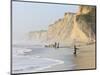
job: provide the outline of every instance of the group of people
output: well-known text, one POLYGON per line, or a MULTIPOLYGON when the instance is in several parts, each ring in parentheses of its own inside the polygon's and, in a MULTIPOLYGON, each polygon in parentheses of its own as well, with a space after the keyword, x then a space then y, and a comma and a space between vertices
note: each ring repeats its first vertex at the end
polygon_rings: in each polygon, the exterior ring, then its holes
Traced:
POLYGON ((59 48, 59 43, 55 42, 54 46, 55 48, 59 48))
MULTIPOLYGON (((77 49, 75 44, 74 46, 74 50, 73 54, 76 55, 77 53, 77 49)), ((55 48, 59 48, 59 42, 57 43, 56 41, 54 45, 55 48)))
MULTIPOLYGON (((45 45, 45 47, 48 47, 59 48, 59 42, 56 42, 52 45, 45 45)), ((77 49, 75 44, 74 46, 74 50, 73 54, 76 55, 77 53, 77 49)))
POLYGON ((56 42, 53 44, 45 45, 45 47, 55 48, 59 48, 59 41, 58 43, 56 42))
MULTIPOLYGON (((72 54, 76 55, 77 53, 76 54, 77 50, 76 45, 74 45, 74 53, 72 54)), ((54 46, 55 48, 59 48, 59 43, 55 42, 54 46)))

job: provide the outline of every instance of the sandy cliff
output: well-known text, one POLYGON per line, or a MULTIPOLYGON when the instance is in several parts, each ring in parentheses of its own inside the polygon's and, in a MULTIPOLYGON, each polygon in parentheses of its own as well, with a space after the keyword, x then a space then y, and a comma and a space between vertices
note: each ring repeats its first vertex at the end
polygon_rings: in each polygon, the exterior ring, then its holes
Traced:
POLYGON ((96 26, 95 19, 96 16, 95 15, 96 11, 95 13, 95 7, 93 6, 80 6, 79 9, 80 10, 76 13, 74 13, 68 12, 64 14, 64 18, 63 16, 62 18, 57 20, 56 22, 55 20, 55 23, 48 26, 48 30, 46 31, 40 31, 32 32, 31 34, 31 38, 34 39, 35 39, 51 43, 57 42, 62 43, 77 42, 83 42, 87 43, 88 42, 95 41, 96 30, 95 29, 96 26))
POLYGON ((95 7, 91 6, 80 6, 79 10, 76 14, 74 18, 74 26, 71 34, 71 38, 77 40, 77 41, 88 42, 95 41, 95 36, 96 32, 95 27, 96 26, 95 21, 95 16, 96 18, 95 13, 95 7))
POLYGON ((48 41, 52 42, 56 42, 63 43, 67 41, 68 42, 69 37, 71 33, 73 26, 73 18, 75 14, 73 13, 65 13, 64 17, 61 19, 60 19, 53 24, 48 27, 48 41))

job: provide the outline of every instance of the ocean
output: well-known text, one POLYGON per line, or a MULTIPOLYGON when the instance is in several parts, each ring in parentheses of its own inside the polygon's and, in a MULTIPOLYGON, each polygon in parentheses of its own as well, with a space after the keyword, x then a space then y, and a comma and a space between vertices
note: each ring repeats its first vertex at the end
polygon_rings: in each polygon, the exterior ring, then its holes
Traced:
POLYGON ((67 48, 48 48, 38 45, 14 45, 12 49, 12 73, 23 73, 38 72, 53 71, 67 70, 71 70, 75 68, 75 66, 76 66, 74 62, 73 49, 67 48), (52 69, 53 68, 55 69, 52 69))

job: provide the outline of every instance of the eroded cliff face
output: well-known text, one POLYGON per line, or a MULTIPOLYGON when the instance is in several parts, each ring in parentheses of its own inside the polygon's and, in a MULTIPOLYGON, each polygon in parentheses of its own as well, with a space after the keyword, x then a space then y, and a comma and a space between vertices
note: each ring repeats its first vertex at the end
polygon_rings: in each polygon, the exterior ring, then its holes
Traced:
POLYGON ((46 31, 42 31, 32 32, 31 34, 31 38, 34 39, 40 40, 43 41, 50 43, 54 43, 56 42, 63 43, 67 43, 72 42, 70 43, 77 42, 75 43, 79 42, 83 42, 87 43, 88 42, 95 41, 95 36, 96 32, 95 28, 96 26, 95 19, 96 15, 95 17, 96 12, 95 11, 95 7, 93 6, 81 6, 80 5, 79 10, 77 13, 73 13, 69 12, 65 13, 63 18, 59 19, 53 24, 48 26, 48 30, 46 31))
POLYGON ((48 27, 48 41, 50 42, 54 42, 65 43, 67 41, 68 42, 69 41, 69 37, 71 32, 73 28, 73 19, 75 14, 73 13, 65 13, 64 17, 61 19, 60 19, 53 24, 48 27))
POLYGON ((95 26, 96 28, 95 16, 96 18, 95 13, 96 13, 95 8, 94 6, 80 6, 78 14, 77 12, 74 18, 74 26, 71 34, 71 38, 76 40, 77 41, 86 42, 90 42, 95 41, 95 36, 96 32, 95 28, 96 30, 95 26))

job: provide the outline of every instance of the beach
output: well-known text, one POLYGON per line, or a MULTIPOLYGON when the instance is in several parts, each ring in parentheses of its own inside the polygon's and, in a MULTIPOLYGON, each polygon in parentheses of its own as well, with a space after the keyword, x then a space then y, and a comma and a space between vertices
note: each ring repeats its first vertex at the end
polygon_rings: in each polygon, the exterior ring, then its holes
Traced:
MULTIPOLYGON (((46 71, 51 71, 55 70, 55 69, 59 71, 68 70, 80 70, 84 69, 82 70, 87 69, 95 69, 96 67, 96 63, 95 58, 96 60, 95 56, 95 52, 96 52, 95 48, 95 44, 89 44, 91 45, 86 45, 78 47, 77 52, 77 53, 75 56, 74 54, 72 58, 74 59, 72 59, 74 64, 74 67, 73 67, 69 69, 67 69, 68 67, 63 64, 58 65, 51 68, 46 69, 46 71)), ((62 60, 65 61, 66 61, 66 60, 62 60)), ((67 60, 67 61, 68 61, 69 60, 67 60)))
POLYGON ((79 48, 77 55, 75 59, 75 63, 77 64, 77 69, 95 69, 96 65, 95 66, 96 62, 95 59, 96 61, 96 56, 95 58, 96 54, 95 52, 96 52, 95 44, 91 44, 89 45, 83 46, 79 48))
POLYGON ((16 74, 23 73, 33 73, 44 72, 63 71, 70 71, 91 69, 95 69, 96 67, 96 49, 95 45, 96 39, 96 20, 95 22, 96 16, 96 8, 95 6, 79 5, 80 6, 72 5, 58 5, 54 4, 54 5, 51 4, 46 6, 45 4, 40 4, 38 7, 38 2, 34 3, 24 2, 26 3, 20 2, 22 3, 17 2, 13 1, 15 2, 12 2, 13 10, 12 12, 14 17, 13 18, 12 40, 12 44, 11 46, 12 52, 12 73, 16 74), (50 11, 52 11, 53 14, 52 15, 50 11), (56 14, 55 15, 56 12, 60 12, 56 14), (42 15, 40 13, 41 11, 42 15))
MULTIPOLYGON (((75 55, 73 54, 74 50, 73 48, 37 48, 39 49, 35 48, 29 48, 33 50, 28 50, 28 51, 24 53, 24 52, 17 56, 17 58, 15 57, 13 57, 13 63, 16 65, 13 65, 13 73, 20 73, 35 72, 41 72, 56 71, 71 70, 87 69, 95 69, 95 44, 89 44, 91 45, 86 45, 77 47, 77 54, 75 55)), ((13 54, 15 54, 14 52, 13 54)))

